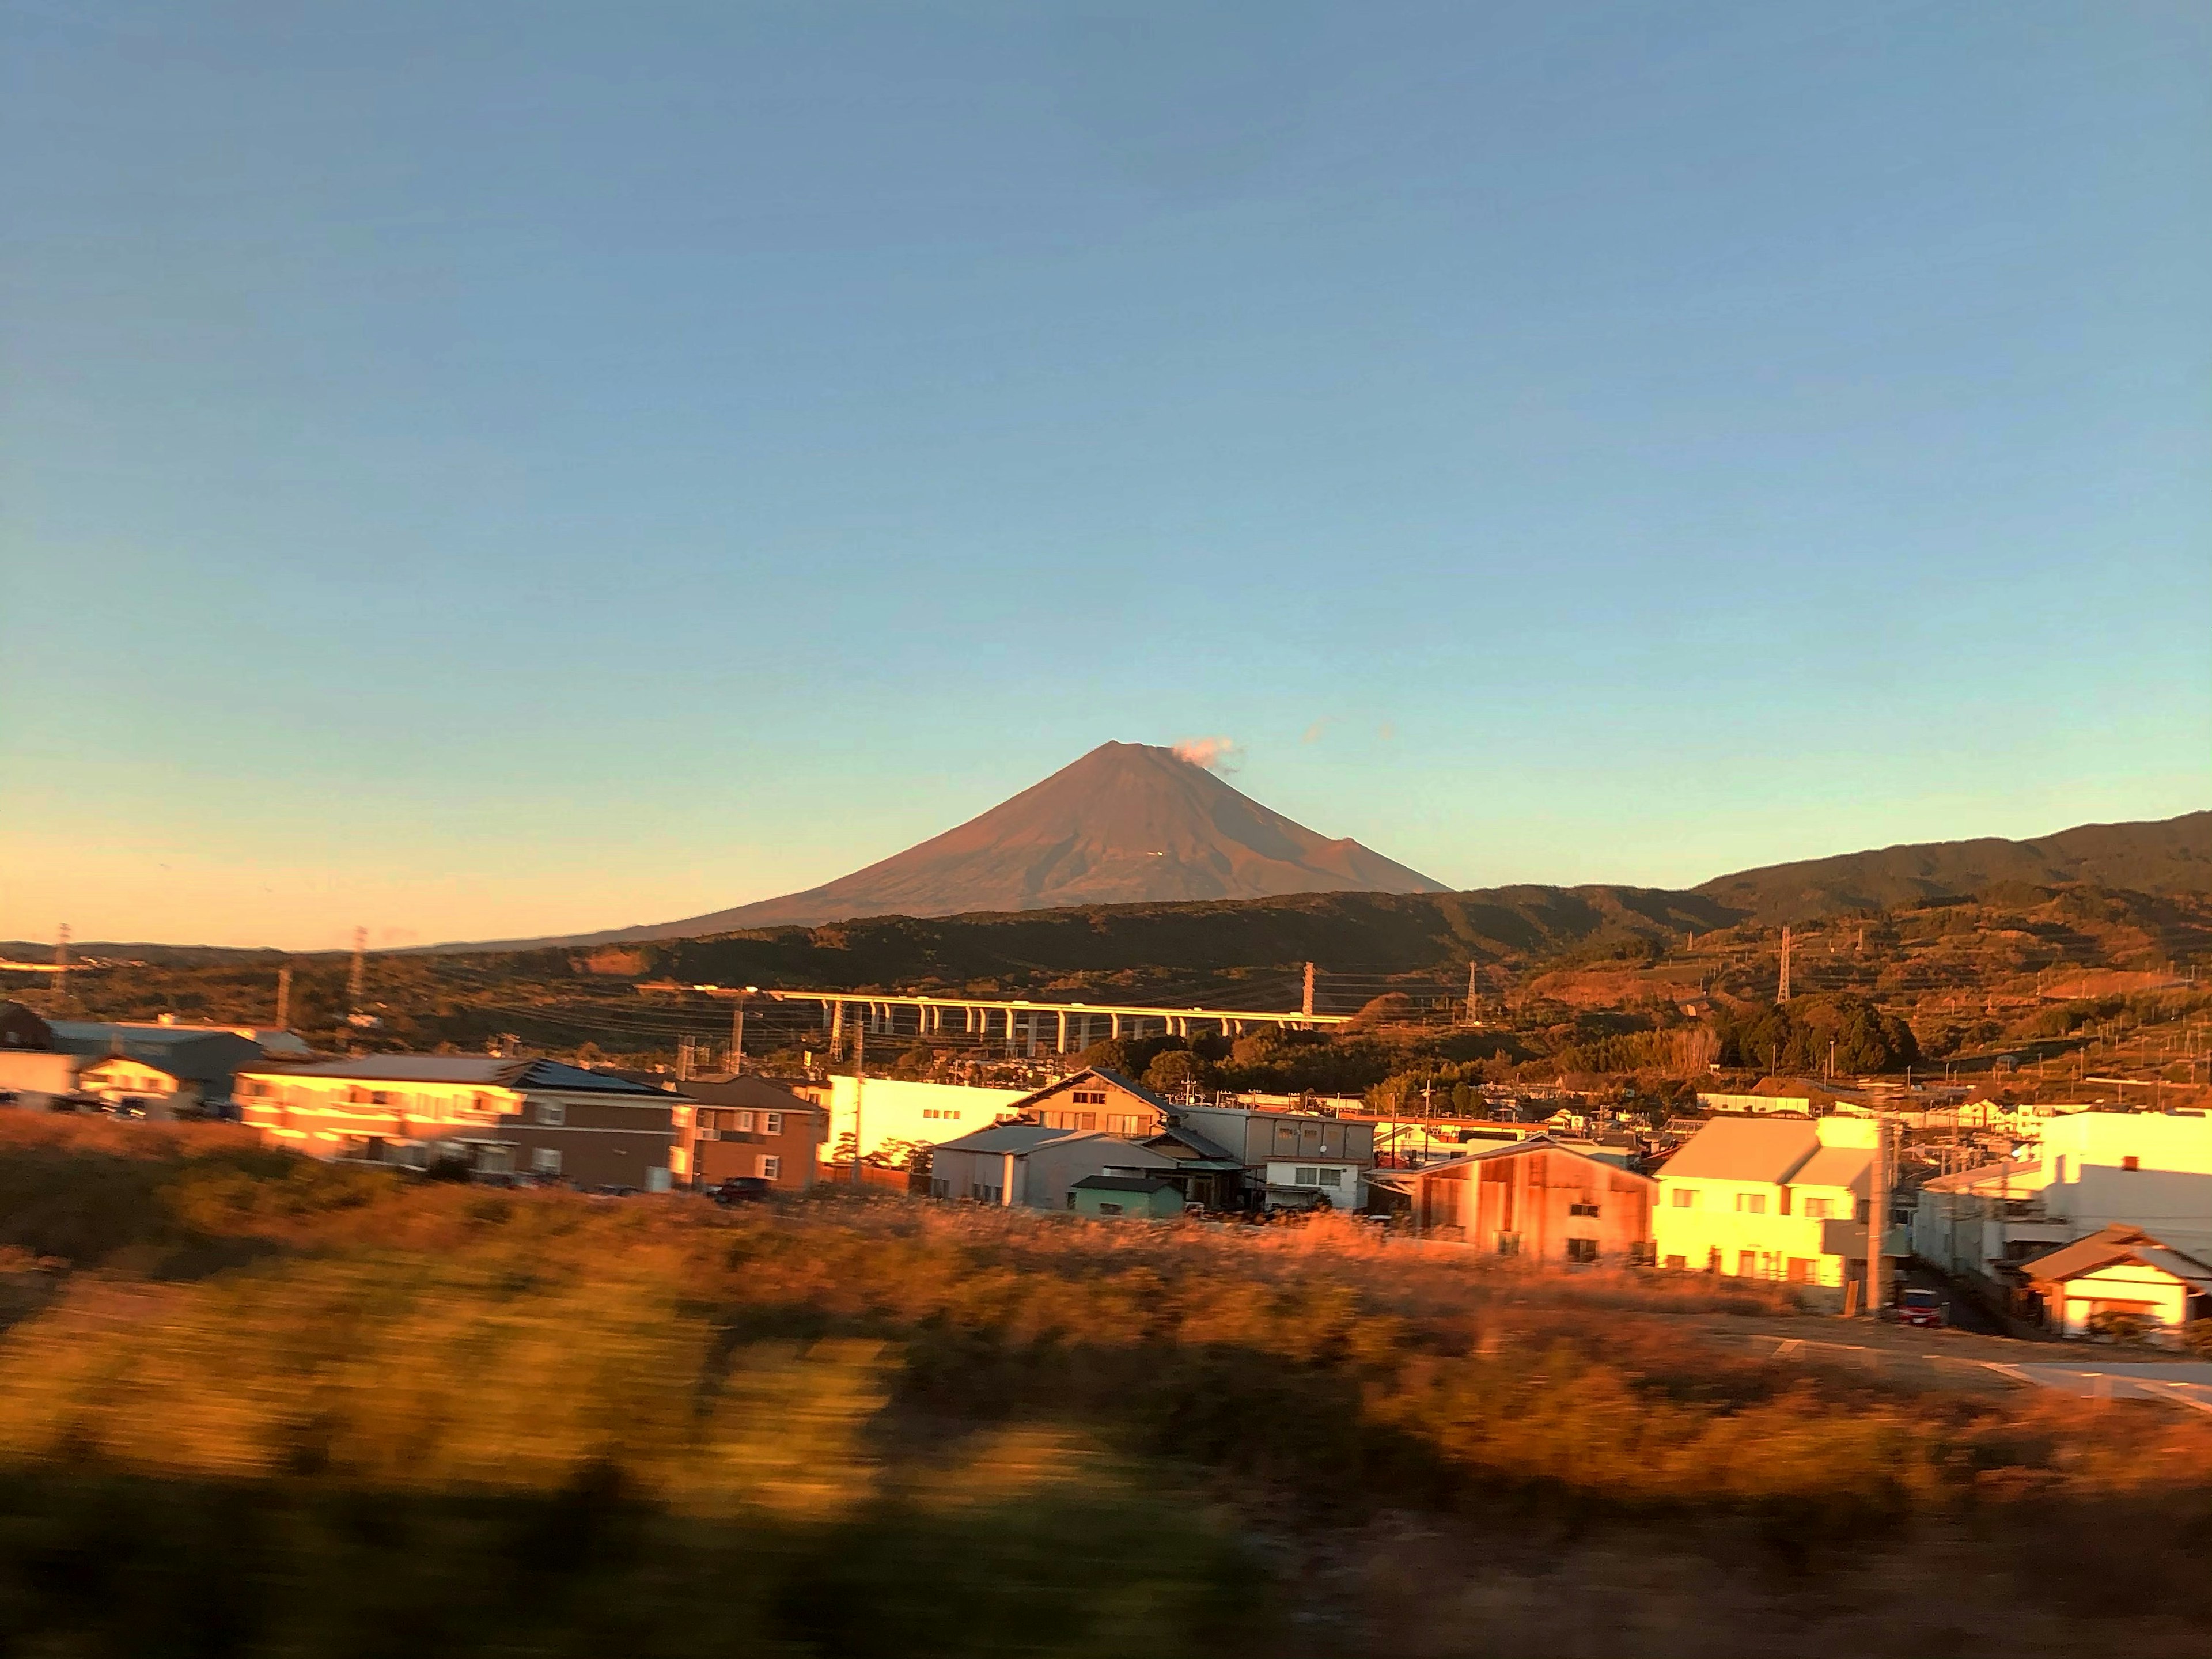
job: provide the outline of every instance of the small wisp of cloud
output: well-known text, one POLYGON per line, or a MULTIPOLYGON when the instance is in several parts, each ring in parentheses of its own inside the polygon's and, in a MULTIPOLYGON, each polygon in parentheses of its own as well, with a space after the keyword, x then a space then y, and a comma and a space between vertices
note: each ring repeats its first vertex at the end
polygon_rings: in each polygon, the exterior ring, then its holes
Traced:
POLYGON ((1172 753, 1185 762, 1217 773, 1234 772, 1241 763, 1243 753, 1240 746, 1231 738, 1222 736, 1207 736, 1181 739, 1174 744, 1172 753))
POLYGON ((1301 740, 1302 744, 1310 745, 1320 742, 1329 726, 1336 722, 1337 716, 1324 716, 1314 721, 1304 732, 1301 740))

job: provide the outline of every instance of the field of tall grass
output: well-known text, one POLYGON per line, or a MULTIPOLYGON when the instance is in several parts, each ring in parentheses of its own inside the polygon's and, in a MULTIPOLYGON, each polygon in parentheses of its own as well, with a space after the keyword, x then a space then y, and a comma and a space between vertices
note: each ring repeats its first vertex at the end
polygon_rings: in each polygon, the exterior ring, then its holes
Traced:
POLYGON ((1783 1291, 1698 1277, 1547 1274, 1337 1231, 1137 1227, 835 1194, 727 1213, 687 1197, 614 1201, 430 1184, 261 1151, 233 1130, 0 1115, 0 1651, 35 1655, 711 1654, 817 1655, 1752 1655, 1841 1644, 1943 1653, 2200 1655, 2212 1649, 2212 1421, 2158 1407, 1913 1391, 1765 1362, 1705 1335, 1732 1314, 1787 1315, 1783 1291))

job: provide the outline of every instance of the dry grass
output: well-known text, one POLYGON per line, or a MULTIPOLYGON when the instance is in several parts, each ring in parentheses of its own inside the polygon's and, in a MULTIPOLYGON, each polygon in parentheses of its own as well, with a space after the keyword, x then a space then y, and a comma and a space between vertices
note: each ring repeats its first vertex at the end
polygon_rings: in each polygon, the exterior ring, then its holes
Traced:
POLYGON ((2161 1409, 1911 1391, 1778 1364, 1698 1340, 1685 1315, 1787 1314, 1785 1291, 1668 1275, 1560 1275, 1380 1242, 1350 1224, 1292 1230, 1124 1226, 837 1194, 763 1210, 477 1191, 268 1155, 224 1133, 0 1116, 0 1289, 16 1321, 0 1342, 0 1460, 17 1474, 0 1510, 0 1647, 93 1653, 120 1613, 91 1590, 115 1553, 162 1584, 223 1583, 234 1653, 356 1651, 324 1619, 369 1576, 386 1598, 429 1598, 454 1620, 415 1644, 582 1653, 623 1607, 628 1652, 1030 1652, 1755 1653, 1838 1642, 1975 1653, 2201 1652, 2209 1631, 2197 1595, 2212 1534, 2212 1423, 2161 1409), (563 1527, 624 1541, 586 1553, 524 1604, 453 1595, 455 1582, 511 1583, 514 1553, 563 1527), (260 1550, 208 1565, 187 1544, 204 1527, 242 1528, 260 1550), (111 1538, 117 1504, 172 1518, 111 1538))

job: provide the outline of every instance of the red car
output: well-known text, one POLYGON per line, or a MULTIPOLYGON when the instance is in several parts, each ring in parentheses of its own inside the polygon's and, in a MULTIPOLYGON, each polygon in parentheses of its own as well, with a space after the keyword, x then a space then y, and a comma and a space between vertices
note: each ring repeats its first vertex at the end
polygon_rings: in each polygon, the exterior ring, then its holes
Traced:
POLYGON ((1897 1321, 1905 1325, 1921 1328, 1942 1328, 1947 1323, 1946 1307, 1936 1291, 1907 1287, 1900 1292, 1895 1310, 1897 1321))

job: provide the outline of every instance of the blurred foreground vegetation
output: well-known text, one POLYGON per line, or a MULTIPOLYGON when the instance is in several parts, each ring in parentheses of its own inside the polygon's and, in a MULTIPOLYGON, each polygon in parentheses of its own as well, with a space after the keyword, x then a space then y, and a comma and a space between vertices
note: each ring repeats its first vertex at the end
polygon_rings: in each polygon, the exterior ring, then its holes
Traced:
POLYGON ((2197 1655, 2212 1644, 2212 1423, 2158 1406, 2099 1407, 2053 1396, 1926 1391, 1749 1358, 1729 1328, 1795 1316, 1781 1289, 1690 1276, 1547 1275, 1331 1230, 1139 1228, 831 1194, 732 1213, 684 1198, 618 1201, 432 1185, 263 1152, 234 1130, 0 1115, 0 1651, 33 1655, 719 1654, 1755 1654, 1822 1646, 1951 1653, 2197 1655))

